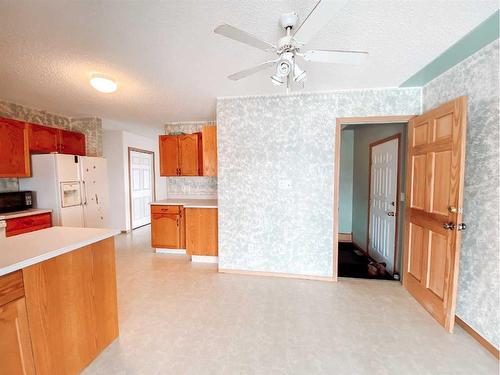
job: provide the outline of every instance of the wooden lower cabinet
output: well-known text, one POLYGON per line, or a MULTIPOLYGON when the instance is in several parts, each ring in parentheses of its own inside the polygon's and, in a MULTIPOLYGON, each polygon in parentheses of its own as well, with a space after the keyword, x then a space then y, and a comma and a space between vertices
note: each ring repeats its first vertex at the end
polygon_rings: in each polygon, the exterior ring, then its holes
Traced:
POLYGON ((0 277, 0 374, 35 374, 35 370, 33 358, 32 347, 29 329, 22 273, 21 271, 16 271, 0 277))
POLYGON ((48 228, 52 226, 51 213, 43 213, 34 215, 16 218, 6 220, 6 237, 17 235, 43 229, 48 228))
POLYGON ((182 207, 178 206, 151 205, 151 239, 152 247, 159 248, 179 249, 184 248, 185 240, 184 232, 182 207))
POLYGON ((25 298, 23 297, 6 304, 0 307, 0 373, 5 374, 36 374, 35 370, 26 308, 25 298))
POLYGON ((109 238, 14 272, 0 277, 0 374, 70 375, 79 373, 107 346, 118 336, 118 322, 114 238, 109 238))
POLYGON ((218 217, 217 208, 185 208, 186 224, 186 252, 191 255, 208 256, 218 256, 218 217))

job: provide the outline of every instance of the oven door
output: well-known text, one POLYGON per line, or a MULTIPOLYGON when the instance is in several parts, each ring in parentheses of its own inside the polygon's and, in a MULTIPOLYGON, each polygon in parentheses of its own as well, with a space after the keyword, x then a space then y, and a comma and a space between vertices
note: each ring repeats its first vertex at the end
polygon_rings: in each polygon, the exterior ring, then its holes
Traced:
POLYGON ((77 206, 81 205, 81 187, 80 182, 76 181, 70 182, 61 182, 61 207, 63 208, 68 207, 77 206))

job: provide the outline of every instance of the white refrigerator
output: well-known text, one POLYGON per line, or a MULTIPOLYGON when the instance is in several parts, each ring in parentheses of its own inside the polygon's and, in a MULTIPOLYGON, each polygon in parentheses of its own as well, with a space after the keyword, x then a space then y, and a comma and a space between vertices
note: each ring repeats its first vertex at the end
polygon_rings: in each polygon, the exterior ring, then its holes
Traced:
POLYGON ((107 164, 105 158, 57 154, 43 154, 39 155, 32 155, 32 178, 19 179, 20 189, 25 190, 30 190, 34 192, 34 204, 40 208, 49 208, 53 210, 52 215, 53 225, 58 226, 103 228, 109 226, 109 217, 108 208, 109 202, 107 176, 107 164))

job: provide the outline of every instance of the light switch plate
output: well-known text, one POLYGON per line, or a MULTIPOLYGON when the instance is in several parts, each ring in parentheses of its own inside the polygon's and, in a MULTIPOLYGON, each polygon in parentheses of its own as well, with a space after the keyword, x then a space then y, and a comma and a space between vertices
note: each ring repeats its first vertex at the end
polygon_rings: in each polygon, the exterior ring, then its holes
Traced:
POLYGON ((400 201, 403 202, 405 201, 405 193, 400 193, 400 201))

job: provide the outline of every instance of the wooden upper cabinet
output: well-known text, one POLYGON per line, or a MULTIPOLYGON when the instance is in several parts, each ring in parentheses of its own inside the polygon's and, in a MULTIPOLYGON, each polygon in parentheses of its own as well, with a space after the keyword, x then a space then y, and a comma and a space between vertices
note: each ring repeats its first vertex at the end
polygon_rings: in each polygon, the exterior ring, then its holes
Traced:
POLYGON ((202 172, 203 176, 217 176, 217 137, 216 126, 204 126, 202 129, 202 154, 203 152, 202 161, 203 165, 202 172))
POLYGON ((30 177, 29 143, 29 133, 27 125, 23 122, 7 119, 0 119, 0 177, 30 177))
POLYGON ((200 160, 201 156, 200 151, 200 133, 191 134, 178 136, 179 148, 179 168, 181 176, 196 176, 200 175, 200 169, 201 165, 200 160))
POLYGON ((40 125, 33 124, 29 124, 29 148, 31 152, 38 153, 46 153, 57 152, 59 151, 58 142, 59 133, 58 129, 40 125))
POLYGON ((160 176, 175 176, 179 175, 179 171, 178 167, 179 161, 178 140, 177 136, 164 135, 159 137, 160 148, 160 176))
POLYGON ((59 130, 59 152, 65 154, 77 155, 84 156, 86 155, 86 148, 85 135, 82 133, 75 132, 63 130, 59 130))

